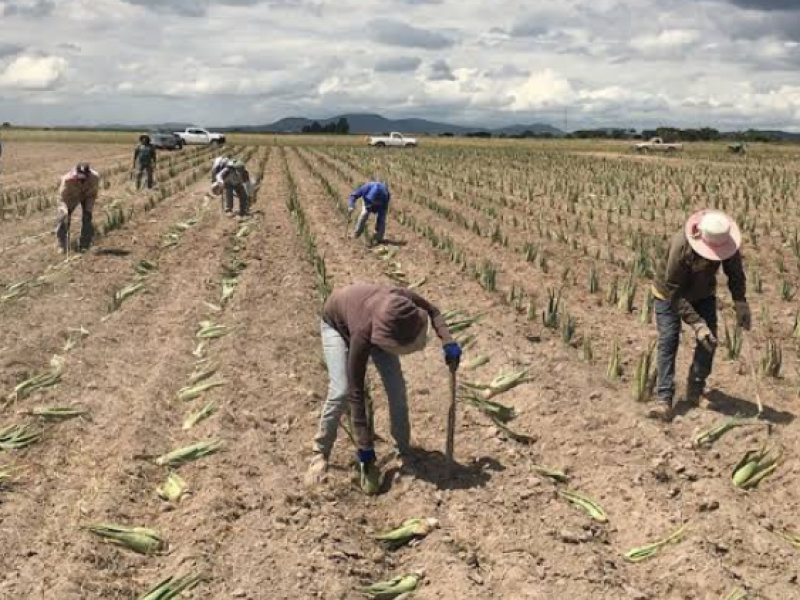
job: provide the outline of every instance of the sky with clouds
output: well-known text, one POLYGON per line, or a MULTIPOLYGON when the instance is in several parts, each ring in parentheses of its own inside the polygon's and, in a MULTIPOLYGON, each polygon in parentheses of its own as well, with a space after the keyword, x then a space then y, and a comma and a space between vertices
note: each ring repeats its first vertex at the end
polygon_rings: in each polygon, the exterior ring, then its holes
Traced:
POLYGON ((267 123, 285 116, 327 117, 347 112, 377 112, 390 117, 417 116, 456 123, 498 126, 514 123, 545 122, 571 128, 598 126, 710 125, 725 129, 755 127, 800 130, 800 0, 204 0, 0 0, 0 121, 51 125, 117 123, 193 122, 210 125, 267 123))

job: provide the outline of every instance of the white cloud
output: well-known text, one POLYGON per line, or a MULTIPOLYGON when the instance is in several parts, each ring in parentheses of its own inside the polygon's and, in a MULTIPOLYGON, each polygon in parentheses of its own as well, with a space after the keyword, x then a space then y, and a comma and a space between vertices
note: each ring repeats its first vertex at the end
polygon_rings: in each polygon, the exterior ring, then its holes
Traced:
POLYGON ((548 68, 542 71, 533 73, 525 82, 513 90, 514 101, 512 108, 519 111, 530 110, 561 105, 568 103, 574 98, 574 92, 572 84, 564 77, 548 68))
POLYGON ((638 36, 632 40, 632 47, 647 51, 678 50, 694 44, 701 39, 701 35, 698 31, 677 29, 664 30, 656 34, 638 36))
POLYGON ((61 81, 67 70, 68 64, 66 59, 55 56, 34 56, 24 55, 18 57, 11 62, 0 75, 0 87, 27 90, 51 90, 61 81))
POLYGON ((741 9, 736 6, 764 7, 783 0, 570 0, 521 4, 516 0, 396 0, 390 3, 377 0, 347 0, 338 3, 316 0, 182 0, 168 3, 154 0, 0 0, 2 39, 0 43, 0 110, 12 121, 45 124, 192 121, 215 125, 264 123, 287 115, 332 116, 348 111, 375 111, 391 116, 416 116, 462 123, 497 125, 546 121, 560 125, 567 109, 572 127, 677 125, 800 127, 797 74, 800 63, 800 14, 741 9), (91 93, 92 111, 85 111, 86 95, 91 93))

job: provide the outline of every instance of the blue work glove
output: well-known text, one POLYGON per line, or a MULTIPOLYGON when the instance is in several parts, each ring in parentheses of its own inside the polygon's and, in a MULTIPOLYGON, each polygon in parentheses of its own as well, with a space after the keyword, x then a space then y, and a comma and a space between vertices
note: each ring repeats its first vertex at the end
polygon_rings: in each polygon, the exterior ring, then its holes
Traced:
POLYGON ((364 450, 360 449, 357 452, 357 457, 359 462, 363 465, 376 462, 376 457, 375 450, 372 448, 364 450))
POLYGON ((453 372, 458 369, 462 354, 462 350, 460 346, 457 342, 451 342, 443 345, 443 350, 446 364, 447 364, 453 372))

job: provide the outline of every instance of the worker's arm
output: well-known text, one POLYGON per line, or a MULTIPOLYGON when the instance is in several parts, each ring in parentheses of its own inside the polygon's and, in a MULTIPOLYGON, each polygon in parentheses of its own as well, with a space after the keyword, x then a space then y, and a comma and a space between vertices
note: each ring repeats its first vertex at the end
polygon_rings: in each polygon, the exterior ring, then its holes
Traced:
POLYGON ((679 240, 673 240, 667 259, 666 272, 663 291, 666 295, 665 299, 669 301, 673 308, 678 311, 684 323, 694 328, 705 323, 689 302, 682 296, 681 291, 688 282, 691 275, 691 267, 686 261, 684 254, 685 245, 679 240))
POLYGON ((349 207, 351 210, 355 208, 355 204, 357 199, 362 198, 366 194, 369 189, 369 184, 364 184, 353 192, 350 197, 349 202, 349 207))
POLYGON ((88 187, 85 192, 86 198, 90 207, 93 207, 96 200, 99 194, 99 176, 95 175, 91 177, 90 183, 88 187))
POLYGON ((66 178, 62 178, 60 182, 58 193, 60 202, 66 204, 67 196, 67 182, 66 178))
POLYGON ((225 179, 227 178, 229 169, 227 167, 219 171, 219 172, 216 177, 216 181, 221 184, 225 184, 225 179))
POLYGON ((140 149, 139 146, 137 146, 134 153, 133 160, 133 166, 135 169, 137 162, 140 153, 140 149))
POLYGON ((723 269, 728 279, 728 287, 735 302, 746 302, 746 276, 744 270, 741 252, 737 251, 735 255, 722 263, 723 269))

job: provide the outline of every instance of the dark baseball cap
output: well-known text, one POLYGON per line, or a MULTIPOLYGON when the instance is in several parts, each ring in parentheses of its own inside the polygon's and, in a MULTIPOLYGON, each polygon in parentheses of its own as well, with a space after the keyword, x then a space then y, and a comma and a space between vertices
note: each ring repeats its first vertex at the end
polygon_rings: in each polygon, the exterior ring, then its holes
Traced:
POLYGON ((78 178, 84 179, 89 177, 91 170, 89 163, 82 162, 77 164, 75 171, 78 178))

